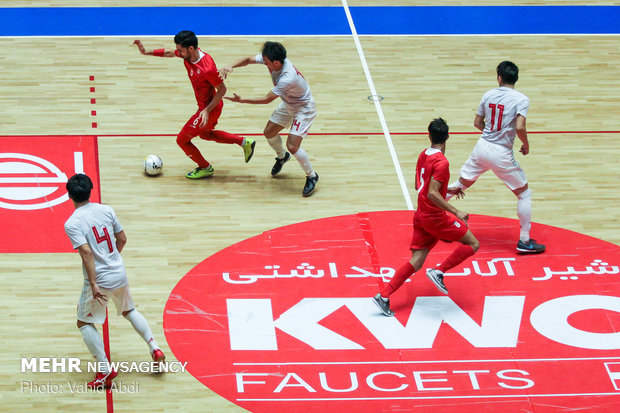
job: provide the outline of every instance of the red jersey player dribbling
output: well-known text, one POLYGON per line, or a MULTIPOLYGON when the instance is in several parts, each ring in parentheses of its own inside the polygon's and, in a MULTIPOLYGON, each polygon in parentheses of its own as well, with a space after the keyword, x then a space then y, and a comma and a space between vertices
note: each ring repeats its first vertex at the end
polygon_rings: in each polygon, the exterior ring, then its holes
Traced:
POLYGON ((175 37, 176 50, 170 50, 160 49, 147 51, 140 40, 134 41, 142 54, 164 57, 179 57, 183 59, 191 83, 193 88, 198 106, 197 112, 190 118, 177 136, 177 143, 189 158, 196 162, 198 167, 186 174, 186 178, 197 179, 213 175, 215 169, 202 155, 198 148, 190 141, 198 135, 201 139, 215 141, 219 143, 236 144, 242 147, 244 151, 245 163, 249 162, 254 152, 255 143, 253 139, 243 137, 219 130, 214 130, 222 111, 223 103, 222 98, 226 92, 226 87, 211 56, 199 49, 197 37, 190 31, 181 31, 175 37))
POLYGON ((450 175, 448 161, 444 155, 449 128, 443 118, 433 119, 428 128, 431 146, 423 151, 419 156, 416 168, 416 188, 418 192, 418 208, 414 215, 414 226, 412 239, 410 247, 412 254, 411 260, 398 269, 389 283, 372 299, 386 316, 393 316, 394 312, 389 307, 389 297, 411 276, 422 267, 431 249, 436 245, 439 240, 452 241, 458 241, 463 244, 455 249, 450 256, 436 268, 427 269, 426 273, 428 278, 434 283, 441 292, 447 295, 448 291, 443 282, 443 273, 464 261, 475 253, 479 247, 479 243, 466 224, 468 214, 455 208, 445 200, 450 175))

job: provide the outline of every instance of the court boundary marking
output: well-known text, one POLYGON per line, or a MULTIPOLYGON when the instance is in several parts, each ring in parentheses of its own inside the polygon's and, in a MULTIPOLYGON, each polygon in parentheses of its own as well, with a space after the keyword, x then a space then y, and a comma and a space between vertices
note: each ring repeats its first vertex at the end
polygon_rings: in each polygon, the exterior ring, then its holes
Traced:
MULTIPOLYGON (((373 99, 374 104, 392 160, 408 210, 414 209, 412 200, 396 153, 382 108, 380 100, 373 99)), ((365 56, 347 1, 348 0, 342 0, 342 3, 358 54, 370 91, 370 96, 377 96, 377 92, 365 56)))
MULTIPOLYGON (((65 137, 88 136, 94 136, 98 138, 115 137, 173 137, 178 135, 178 133, 158 133, 136 134, 102 134, 85 133, 81 134, 52 134, 48 135, 34 134, 0 134, 0 138, 45 137, 65 137)), ((588 131, 528 131, 528 134, 620 134, 620 130, 608 130, 588 131)), ((308 136, 383 136, 384 132, 321 132, 319 133, 308 133, 308 136)), ((421 132, 390 132, 390 135, 405 136, 428 135, 428 132, 421 132)), ((461 132, 450 132, 451 135, 481 135, 481 132, 475 131, 468 132, 463 131, 461 132)), ((234 132, 240 135, 249 136, 264 136, 263 133, 252 133, 234 132)))
MULTIPOLYGON (((620 34, 616 33, 603 34, 599 33, 534 33, 524 34, 517 33, 513 34, 358 34, 358 38, 366 37, 370 38, 375 37, 513 37, 534 36, 538 37, 569 36, 608 37, 620 37, 620 34)), ((44 36, 46 35, 20 36, 0 36, 0 39, 61 39, 66 38, 70 39, 81 38, 85 39, 100 38, 157 38, 174 36, 174 34, 148 35, 139 34, 134 35, 86 35, 82 36, 74 35, 68 35, 64 36, 56 35, 44 36)), ((350 34, 331 34, 301 35, 282 34, 264 35, 222 35, 204 34, 196 33, 197 37, 206 38, 261 38, 270 37, 293 38, 312 37, 310 38, 323 37, 341 37, 345 38, 354 36, 350 34)))
POLYGON ((620 392, 615 393, 568 393, 564 394, 560 393, 546 394, 531 394, 529 393, 513 395, 485 395, 463 396, 414 396, 408 397, 404 396, 386 397, 379 397, 339 398, 335 397, 331 398, 293 398, 279 399, 275 398, 253 399, 235 399, 238 401, 268 401, 272 402, 303 401, 351 401, 374 400, 430 400, 453 399, 482 399, 521 398, 528 399, 531 397, 565 397, 588 396, 619 396, 620 392))
POLYGON ((485 359, 447 360, 430 360, 426 361, 422 360, 408 361, 403 360, 395 361, 365 361, 321 362, 283 362, 261 363, 241 363, 243 362, 233 363, 233 365, 244 366, 259 366, 304 365, 336 365, 340 364, 347 365, 351 364, 358 365, 363 365, 368 364, 372 365, 379 364, 425 364, 442 363, 446 364, 453 363, 495 362, 529 362, 552 361, 582 361, 605 360, 620 360, 620 357, 615 357, 593 357, 571 358, 557 358, 511 359, 485 359))

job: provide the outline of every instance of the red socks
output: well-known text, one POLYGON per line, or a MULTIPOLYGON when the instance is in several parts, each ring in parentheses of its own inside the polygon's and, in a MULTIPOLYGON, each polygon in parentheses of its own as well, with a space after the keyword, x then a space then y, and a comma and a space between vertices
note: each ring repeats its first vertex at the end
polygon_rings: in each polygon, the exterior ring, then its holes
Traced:
POLYGON ((438 271, 446 272, 474 254, 475 252, 471 246, 463 244, 456 248, 448 258, 437 267, 438 271))
POLYGON ((414 274, 415 270, 411 264, 412 263, 408 262, 400 267, 396 272, 389 283, 387 284, 381 292, 381 296, 384 298, 387 298, 401 286, 410 276, 414 274))
POLYGON ((224 131, 216 130, 211 130, 213 131, 204 132, 199 135, 202 139, 214 141, 220 143, 229 144, 233 144, 242 145, 244 138, 240 136, 229 133, 224 131))

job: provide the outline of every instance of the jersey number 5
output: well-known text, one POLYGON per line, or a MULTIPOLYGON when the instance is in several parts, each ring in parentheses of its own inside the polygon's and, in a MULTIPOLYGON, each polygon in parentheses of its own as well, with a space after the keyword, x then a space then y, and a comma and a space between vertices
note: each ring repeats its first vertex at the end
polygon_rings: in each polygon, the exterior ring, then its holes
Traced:
POLYGON ((103 229, 104 236, 100 236, 95 226, 92 227, 93 233, 98 244, 104 242, 106 242, 110 253, 114 252, 113 251, 113 248, 111 238, 105 226, 103 229))
POLYGON ((489 107, 491 110, 491 131, 493 131, 494 129, 495 123, 497 123, 497 127, 495 130, 500 130, 502 126, 502 122, 504 107, 504 105, 498 104, 489 103, 489 107), (497 122, 495 122, 496 115, 496 111, 498 112, 497 117, 497 122))
POLYGON ((425 168, 421 168, 419 179, 420 181, 420 185, 417 189, 418 193, 420 193, 421 192, 424 185, 425 184, 423 174, 424 176, 425 168))

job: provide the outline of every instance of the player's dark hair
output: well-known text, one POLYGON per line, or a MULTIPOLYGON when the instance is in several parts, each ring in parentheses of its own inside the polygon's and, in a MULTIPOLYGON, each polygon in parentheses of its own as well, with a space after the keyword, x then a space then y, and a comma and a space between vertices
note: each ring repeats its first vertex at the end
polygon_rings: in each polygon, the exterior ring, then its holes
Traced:
POLYGON ((267 57, 273 62, 278 61, 283 64, 286 57, 286 50, 283 45, 277 42, 272 42, 268 41, 264 43, 262 51, 262 55, 267 57))
POLYGON ((433 144, 441 144, 445 142, 448 138, 449 134, 449 128, 447 123, 441 118, 436 118, 431 121, 428 128, 429 135, 433 144))
POLYGON ((497 67, 497 75, 502 78, 503 83, 514 85, 518 80, 518 76, 519 70, 516 64, 510 61, 502 61, 497 67))
POLYGON ((187 48, 192 46, 197 49, 198 45, 198 40, 194 32, 190 31, 184 30, 175 35, 174 40, 175 44, 179 44, 183 47, 187 48))
POLYGON ((66 188, 68 192, 70 198, 76 202, 83 202, 89 200, 91 192, 93 185, 91 179, 87 175, 83 174, 77 174, 70 177, 66 185, 66 188))

